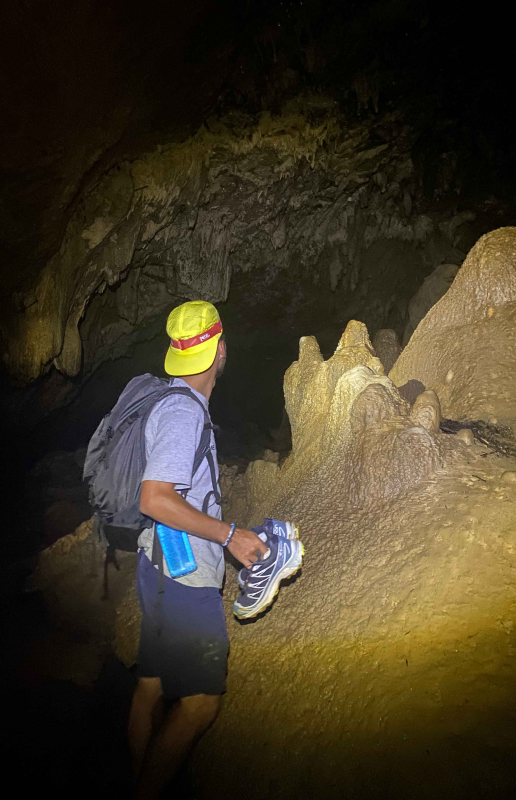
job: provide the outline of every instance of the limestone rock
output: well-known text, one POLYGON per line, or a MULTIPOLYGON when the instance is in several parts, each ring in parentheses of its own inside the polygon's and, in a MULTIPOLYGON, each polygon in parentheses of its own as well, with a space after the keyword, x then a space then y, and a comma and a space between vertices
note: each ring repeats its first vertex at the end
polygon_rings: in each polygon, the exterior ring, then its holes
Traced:
MULTIPOLYGON (((337 383, 343 373, 359 365, 368 366, 376 375, 384 375, 383 365, 374 354, 365 325, 352 319, 342 335, 334 354, 329 360, 324 361, 317 342, 314 337, 303 337, 300 342, 299 359, 286 372, 284 385, 286 410, 291 424, 293 448, 296 455, 309 446, 312 450, 323 433, 324 423, 327 419, 337 383)), ((319 450, 318 458, 323 457, 319 450)))
POLYGON ((238 466, 235 465, 231 466, 221 464, 219 467, 219 483, 222 501, 226 501, 228 499, 235 481, 238 474, 238 466))
POLYGON ((516 471, 514 470, 507 470, 502 473, 501 480, 501 482, 507 484, 516 484, 516 471))
POLYGON ((460 439, 468 446, 472 446, 474 443, 474 436, 471 430, 465 428, 458 431, 456 436, 460 439))
POLYGON ((129 668, 133 666, 137 660, 140 636, 141 612, 135 586, 135 580, 133 579, 127 588, 125 595, 116 608, 116 618, 114 626, 114 644, 116 655, 125 666, 129 668))
MULTIPOLYGON (((90 521, 81 524, 75 532, 60 539, 41 553, 34 573, 31 579, 31 588, 43 592, 47 604, 55 621, 55 628, 40 642, 34 646, 32 655, 33 667, 40 673, 62 680, 71 680, 80 684, 90 684, 97 678, 103 662, 110 653, 115 621, 116 609, 134 582, 135 554, 116 551, 120 569, 109 568, 109 592, 105 600, 105 588, 104 570, 105 548, 100 544, 90 521)), ((138 642, 138 633, 135 641, 134 634, 131 643, 138 642)))
POLYGON ((257 522, 265 509, 299 492, 304 493, 319 482, 332 486, 342 502, 363 507, 395 495, 424 480, 453 461, 460 452, 449 437, 439 436, 440 406, 436 393, 428 391, 420 395, 411 411, 390 380, 384 376, 382 365, 374 355, 364 326, 352 320, 348 325, 332 357, 324 362, 314 337, 301 338, 299 360, 290 367, 285 376, 285 402, 292 429, 293 451, 282 466, 261 460, 251 463, 246 474, 247 498, 251 522, 257 522))
POLYGON ((388 374, 394 365, 402 349, 399 343, 397 335, 395 331, 391 329, 381 329, 376 334, 373 340, 373 347, 384 368, 386 374, 388 374))
MULTIPOLYGON (((298 113, 286 112, 274 118, 264 112, 259 121, 242 116, 240 122, 213 120, 186 141, 166 143, 130 162, 119 163, 90 184, 77 203, 57 252, 43 268, 38 279, 0 321, 7 345, 3 360, 17 382, 28 383, 54 367, 66 374, 76 376, 82 365, 88 374, 103 360, 126 351, 156 316, 184 299, 202 298, 216 302, 226 300, 233 274, 259 272, 264 283, 284 277, 295 283, 294 269, 333 290, 358 290, 365 299, 370 293, 365 278, 372 248, 387 249, 395 243, 408 249, 402 262, 387 264, 380 281, 387 281, 389 295, 413 282, 420 262, 420 248, 435 235, 435 221, 412 213, 407 197, 416 190, 408 131, 393 112, 349 126, 333 115, 316 124, 298 113)), ((377 300, 372 298, 369 314, 378 316, 377 300)))
POLYGON ((438 394, 444 416, 453 419, 487 419, 494 415, 500 420, 515 420, 516 414, 516 228, 508 227, 499 229, 483 236, 471 250, 451 287, 443 298, 430 310, 421 322, 390 373, 391 378, 399 388, 413 379, 418 381, 438 394))
POLYGON ((440 264, 430 275, 426 277, 423 284, 411 300, 409 304, 409 320, 405 329, 403 340, 403 346, 406 345, 415 329, 428 312, 441 298, 448 290, 460 268, 454 264, 440 264))
MULTIPOLYGON (((294 435, 292 453, 281 467, 269 462, 254 462, 246 474, 249 525, 266 515, 298 522, 306 553, 300 574, 282 587, 274 605, 263 617, 242 625, 231 618, 231 605, 237 592, 236 573, 229 567, 224 595, 231 641, 228 693, 221 718, 193 756, 203 783, 215 799, 227 796, 228 781, 237 794, 244 789, 237 766, 222 762, 229 738, 236 740, 246 765, 245 792, 252 797, 319 797, 336 800, 344 795, 376 798, 381 778, 397 763, 402 777, 396 779, 396 795, 411 798, 415 787, 403 771, 421 752, 445 752, 452 730, 456 749, 471 759, 470 714, 476 718, 486 704, 486 672, 497 677, 497 704, 512 690, 509 665, 514 644, 512 618, 516 604, 516 507, 497 486, 501 468, 495 459, 477 457, 459 438, 439 432, 439 400, 434 391, 424 391, 411 409, 371 359, 360 327, 353 325, 334 356, 325 363, 313 338, 301 339, 299 360, 286 372, 285 397, 294 435), (376 743, 387 736, 394 750, 379 751, 376 743), (249 706, 253 708, 253 727, 249 728, 249 706), (263 770, 264 757, 271 769, 263 770)), ((433 797, 448 785, 452 775, 431 775, 424 764, 425 783, 433 797)), ((502 735, 507 748, 513 739, 508 729, 502 735)))
POLYGON ((439 431, 441 415, 440 404, 437 395, 431 390, 427 390, 417 397, 411 412, 410 417, 414 424, 419 425, 431 433, 436 433, 439 431))

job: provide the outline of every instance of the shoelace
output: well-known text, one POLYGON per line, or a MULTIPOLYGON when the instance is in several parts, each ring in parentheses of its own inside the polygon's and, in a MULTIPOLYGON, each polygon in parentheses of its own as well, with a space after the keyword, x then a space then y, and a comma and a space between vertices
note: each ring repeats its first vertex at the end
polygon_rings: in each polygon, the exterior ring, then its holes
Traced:
POLYGON ((245 592, 249 598, 256 599, 262 593, 265 588, 267 583, 271 576, 275 566, 275 562, 259 571, 252 573, 250 573, 246 581, 245 592), (254 592, 247 591, 251 589, 255 589, 258 591, 254 592), (257 578, 257 582, 251 582, 252 577, 255 581, 257 578))

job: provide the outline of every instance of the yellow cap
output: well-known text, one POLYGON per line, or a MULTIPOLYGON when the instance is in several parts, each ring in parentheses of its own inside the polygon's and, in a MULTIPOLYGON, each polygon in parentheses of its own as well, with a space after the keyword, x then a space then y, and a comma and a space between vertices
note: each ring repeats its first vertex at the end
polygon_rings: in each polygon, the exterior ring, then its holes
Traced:
POLYGON ((204 301, 190 301, 179 306, 170 313, 167 321, 166 330, 171 339, 171 343, 165 359, 165 370, 168 374, 177 376, 198 374, 208 369, 212 364, 215 358, 218 342, 222 333, 222 326, 217 309, 211 303, 204 301))

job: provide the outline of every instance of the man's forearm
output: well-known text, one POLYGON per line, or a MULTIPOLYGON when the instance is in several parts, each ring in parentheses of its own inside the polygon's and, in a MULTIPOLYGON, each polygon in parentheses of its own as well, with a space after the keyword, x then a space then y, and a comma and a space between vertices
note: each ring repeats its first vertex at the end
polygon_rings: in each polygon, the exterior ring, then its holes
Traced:
POLYGON ((143 513, 155 520, 169 527, 185 531, 190 534, 222 544, 227 539, 230 529, 229 524, 207 515, 196 509, 176 491, 171 484, 162 483, 154 481, 144 481, 142 487, 140 509, 143 513))

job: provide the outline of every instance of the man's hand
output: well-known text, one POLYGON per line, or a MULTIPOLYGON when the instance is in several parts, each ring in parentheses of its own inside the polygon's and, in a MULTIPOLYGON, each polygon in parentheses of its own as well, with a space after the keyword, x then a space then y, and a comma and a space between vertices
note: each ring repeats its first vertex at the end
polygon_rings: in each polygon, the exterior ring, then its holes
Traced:
POLYGON ((237 561, 243 564, 245 568, 250 569, 255 562, 263 558, 268 549, 267 545, 259 538, 257 534, 249 530, 236 528, 230 543, 227 548, 237 561))
MULTIPOLYGON (((153 519, 178 530, 187 532, 193 535, 222 544, 226 541, 230 528, 227 522, 208 516, 192 506, 179 494, 175 490, 174 485, 167 482, 153 481, 149 480, 142 483, 140 502, 140 511, 153 519)), ((248 569, 266 553, 268 548, 253 531, 236 528, 230 543, 227 548, 236 559, 248 569)))

